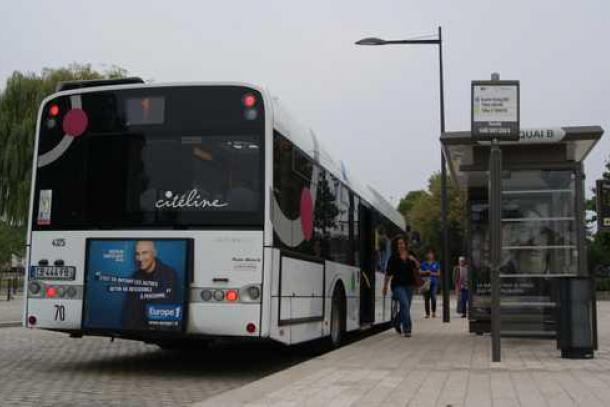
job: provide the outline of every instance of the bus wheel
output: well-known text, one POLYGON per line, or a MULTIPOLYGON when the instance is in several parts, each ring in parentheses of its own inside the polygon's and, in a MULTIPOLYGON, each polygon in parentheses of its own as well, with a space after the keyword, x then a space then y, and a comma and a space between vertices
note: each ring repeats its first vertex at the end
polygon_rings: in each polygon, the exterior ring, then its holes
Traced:
POLYGON ((332 347, 337 348, 342 344, 344 337, 346 325, 346 301, 343 287, 339 284, 335 288, 332 299, 330 325, 330 340, 332 347))

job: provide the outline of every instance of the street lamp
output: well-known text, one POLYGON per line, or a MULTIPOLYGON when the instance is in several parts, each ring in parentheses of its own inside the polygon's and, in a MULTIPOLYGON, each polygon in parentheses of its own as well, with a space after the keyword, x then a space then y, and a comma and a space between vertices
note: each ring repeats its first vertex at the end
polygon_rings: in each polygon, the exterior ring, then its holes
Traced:
MULTIPOLYGON (((449 259, 449 244, 447 214, 447 177, 445 157, 441 150, 441 207, 443 246, 442 254, 443 294, 443 322, 449 322, 450 318, 449 289, 450 282, 449 273, 450 268, 449 259)), ((445 131, 444 96, 443 66, 442 57, 442 28, 438 26, 438 37, 434 39, 389 40, 385 40, 374 37, 363 38, 355 43, 357 45, 431 45, 437 45, 439 53, 440 102, 440 131, 442 136, 445 131)))

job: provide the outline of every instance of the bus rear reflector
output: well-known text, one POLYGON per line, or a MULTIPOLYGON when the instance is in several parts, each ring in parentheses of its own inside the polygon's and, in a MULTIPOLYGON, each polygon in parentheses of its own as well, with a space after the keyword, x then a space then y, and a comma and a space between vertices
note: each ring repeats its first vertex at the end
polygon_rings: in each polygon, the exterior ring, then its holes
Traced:
POLYGON ((250 333, 254 333, 256 330, 256 325, 253 323, 248 323, 246 327, 247 332, 250 333))
POLYGON ((34 315, 30 315, 28 318, 28 321, 29 325, 35 325, 37 323, 37 319, 34 315))

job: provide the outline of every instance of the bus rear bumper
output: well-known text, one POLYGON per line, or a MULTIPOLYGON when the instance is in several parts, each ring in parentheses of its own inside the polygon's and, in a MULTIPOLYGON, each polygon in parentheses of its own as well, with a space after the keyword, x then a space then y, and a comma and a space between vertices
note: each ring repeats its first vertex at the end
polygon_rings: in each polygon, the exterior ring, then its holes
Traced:
POLYGON ((232 304, 221 303, 217 304, 213 303, 191 303, 189 307, 187 330, 187 334, 191 334, 211 336, 238 336, 253 337, 266 336, 261 330, 261 307, 260 303, 252 304, 236 303, 232 304))

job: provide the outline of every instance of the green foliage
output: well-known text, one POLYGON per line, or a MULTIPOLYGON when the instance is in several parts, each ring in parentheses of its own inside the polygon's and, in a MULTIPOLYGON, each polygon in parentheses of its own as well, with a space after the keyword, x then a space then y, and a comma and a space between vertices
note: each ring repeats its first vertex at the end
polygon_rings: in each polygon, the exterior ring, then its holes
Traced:
POLYGON ((19 257, 23 257, 25 253, 25 236, 26 232, 25 227, 13 227, 6 224, 7 223, 0 222, 0 270, 9 263, 13 254, 19 257))
POLYGON ((595 282, 596 291, 610 291, 610 277, 603 277, 601 278, 596 278, 596 284, 595 282))
POLYGON ((0 218, 10 225, 23 225, 27 218, 35 129, 38 108, 42 100, 47 96, 53 93, 58 82, 70 80, 110 78, 117 78, 126 76, 126 70, 116 67, 112 67, 104 72, 95 71, 90 65, 83 65, 73 64, 67 67, 56 69, 47 68, 43 69, 41 74, 14 72, 7 80, 4 88, 0 93, 0 218))
MULTIPOLYGON (((593 197, 588 200, 586 200, 585 205, 586 210, 596 211, 596 189, 594 186, 591 191, 593 192, 593 197)), ((602 178, 606 180, 610 180, 610 156, 606 161, 605 165, 605 169, 603 173, 602 174, 602 178)), ((593 218, 593 222, 597 221, 593 218)))
POLYGON ((600 231, 594 235, 592 240, 588 242, 588 267, 591 274, 594 274, 596 269, 601 266, 610 267, 610 231, 600 231))
MULTIPOLYGON (((593 275, 598 267, 610 267, 610 231, 599 231, 596 233, 591 235, 590 230, 588 232, 589 236, 587 248, 587 261, 589 270, 593 275)), ((606 180, 610 180, 610 158, 606 161, 605 170, 602 175, 602 178, 606 180)), ((586 202, 586 209, 596 211, 596 195, 586 202)), ((610 284, 606 278, 605 282, 598 282, 598 289, 600 289, 599 284, 602 284, 602 289, 606 283, 610 284)), ((595 188, 594 188, 592 193, 596 193, 595 188)), ((598 221, 594 217, 593 222, 598 221)))
POLYGON ((408 224, 410 224, 408 217, 417 201, 421 199, 425 199, 427 192, 423 190, 417 190, 413 191, 409 191, 405 197, 400 200, 397 210, 404 216, 408 224))
MULTIPOLYGON (((428 247, 433 247, 439 254, 442 248, 441 200, 441 177, 439 173, 434 173, 429 179, 427 190, 411 191, 400 201, 398 209, 403 215, 411 230, 420 233, 421 242, 418 255, 423 255, 423 250, 428 247)), ((451 252, 450 256, 453 261, 464 252, 465 216, 465 196, 452 182, 448 182, 448 222, 451 252)))

